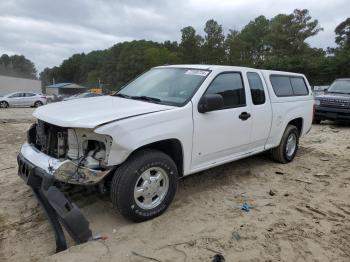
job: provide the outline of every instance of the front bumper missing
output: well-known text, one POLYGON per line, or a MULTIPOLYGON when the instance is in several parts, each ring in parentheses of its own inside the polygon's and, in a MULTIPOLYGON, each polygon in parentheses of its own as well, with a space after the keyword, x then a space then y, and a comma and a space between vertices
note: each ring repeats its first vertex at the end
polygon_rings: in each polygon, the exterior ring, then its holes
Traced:
POLYGON ((54 176, 48 173, 43 169, 35 165, 29 161, 20 153, 17 158, 18 164, 18 174, 24 181, 27 185, 31 187, 38 200, 43 208, 54 231, 56 243, 56 253, 67 249, 66 241, 62 227, 63 226, 74 241, 78 244, 86 242, 92 238, 92 233, 89 227, 89 223, 75 204, 70 202, 64 195, 55 185, 55 180, 54 176))
POLYGON ((32 144, 24 143, 21 148, 21 155, 35 166, 40 168, 52 176, 57 180, 66 183, 80 185, 91 185, 98 184, 111 170, 95 170, 79 166, 74 162, 70 160, 61 161, 58 159, 49 156, 43 153, 36 148, 32 144))

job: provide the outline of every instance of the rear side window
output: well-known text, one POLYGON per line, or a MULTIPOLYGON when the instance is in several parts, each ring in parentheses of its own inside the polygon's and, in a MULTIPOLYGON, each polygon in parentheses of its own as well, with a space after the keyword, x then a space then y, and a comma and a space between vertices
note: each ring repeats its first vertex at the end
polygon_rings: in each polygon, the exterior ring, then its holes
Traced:
POLYGON ((280 97, 287 96, 292 96, 294 95, 290 80, 288 76, 271 76, 270 78, 272 86, 276 95, 276 96, 280 97))
POLYGON ((261 78, 258 73, 252 72, 248 72, 247 75, 248 80, 251 92, 252 100, 253 104, 256 105, 260 105, 265 103, 265 94, 263 84, 261 78))
POLYGON ((303 78, 297 77, 292 77, 290 78, 294 94, 295 95, 308 95, 308 89, 303 78))
POLYGON ((26 98, 27 97, 31 97, 36 95, 32 93, 31 93, 25 93, 26 98))
POLYGON ((229 108, 236 107, 245 106, 246 102, 245 97, 245 92, 243 83, 242 78, 240 73, 233 72, 231 73, 223 73, 217 76, 210 85, 205 94, 219 94, 223 97, 224 101, 224 108, 229 108))
POLYGON ((288 76, 271 75, 270 80, 276 96, 280 97, 291 96, 295 96, 308 95, 308 90, 303 78, 300 77, 288 76))

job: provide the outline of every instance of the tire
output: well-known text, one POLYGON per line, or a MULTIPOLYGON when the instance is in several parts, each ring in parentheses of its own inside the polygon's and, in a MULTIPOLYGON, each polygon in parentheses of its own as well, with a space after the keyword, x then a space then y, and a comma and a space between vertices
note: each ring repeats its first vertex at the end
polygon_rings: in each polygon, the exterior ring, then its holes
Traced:
POLYGON ((43 105, 43 102, 39 101, 37 101, 34 103, 34 107, 39 107, 43 105))
POLYGON ((128 160, 117 169, 112 180, 111 189, 111 199, 114 208, 118 210, 124 217, 136 222, 141 222, 151 219, 160 215, 168 208, 174 197, 177 189, 178 171, 176 165, 172 159, 166 154, 157 150, 149 149, 145 149, 130 156, 128 160), (156 176, 160 178, 156 182, 156 176))
POLYGON ((5 101, 1 101, 0 104, 0 108, 8 108, 9 107, 9 103, 5 101))
POLYGON ((272 158, 277 162, 285 164, 291 162, 294 158, 297 152, 299 144, 299 130, 293 125, 288 125, 285 130, 280 143, 278 147, 272 149, 272 158), (291 146, 293 143, 292 140, 295 139, 295 147, 291 146), (290 145, 290 146, 289 148, 288 145, 290 145))

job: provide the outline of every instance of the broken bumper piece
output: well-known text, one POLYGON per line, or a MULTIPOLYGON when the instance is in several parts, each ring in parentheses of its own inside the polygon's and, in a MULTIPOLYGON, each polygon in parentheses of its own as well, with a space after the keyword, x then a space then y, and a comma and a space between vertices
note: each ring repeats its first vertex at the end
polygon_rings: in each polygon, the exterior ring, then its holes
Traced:
POLYGON ((80 185, 93 185, 99 183, 111 170, 99 171, 101 170, 95 170, 79 166, 71 160, 67 160, 61 161, 58 159, 49 156, 43 153, 32 145, 27 143, 21 147, 21 155, 35 166, 43 170, 47 173, 52 176, 57 180, 66 183, 80 185))
POLYGON ((18 162, 18 174, 24 181, 27 185, 31 187, 38 200, 44 209, 55 234, 56 244, 56 252, 64 251, 67 247, 66 241, 62 227, 62 225, 76 243, 80 244, 92 239, 92 233, 89 227, 89 223, 75 204, 70 202, 65 196, 54 184, 55 180, 54 176, 38 166, 37 166, 27 159, 20 153, 17 158, 18 162))

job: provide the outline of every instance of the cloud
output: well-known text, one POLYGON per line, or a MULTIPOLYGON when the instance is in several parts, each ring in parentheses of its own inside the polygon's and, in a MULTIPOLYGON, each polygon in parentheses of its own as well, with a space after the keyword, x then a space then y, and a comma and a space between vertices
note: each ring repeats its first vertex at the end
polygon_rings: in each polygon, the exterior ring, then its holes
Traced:
POLYGON ((207 20, 213 18, 223 25, 226 33, 231 29, 240 29, 250 21, 262 14, 269 18, 279 13, 290 13, 296 8, 305 8, 310 10, 311 16, 319 21, 324 31, 307 41, 313 46, 324 48, 328 46, 334 46, 334 28, 349 15, 350 8, 347 0, 335 0, 331 1, 311 0, 280 1, 274 0, 259 1, 255 0, 179 0, 175 1, 167 0, 150 0, 146 1, 138 0, 118 0, 97 0, 93 1, 85 0, 58 1, 36 0, 1 0, 0 5, 0 53, 16 54, 23 54, 35 63, 39 71, 46 67, 50 67, 58 65, 72 54, 107 48, 118 42, 136 39, 144 39, 157 41, 174 40, 180 40, 180 29, 189 25, 194 26, 199 33, 203 34, 204 25, 207 20))

